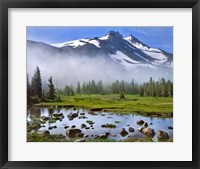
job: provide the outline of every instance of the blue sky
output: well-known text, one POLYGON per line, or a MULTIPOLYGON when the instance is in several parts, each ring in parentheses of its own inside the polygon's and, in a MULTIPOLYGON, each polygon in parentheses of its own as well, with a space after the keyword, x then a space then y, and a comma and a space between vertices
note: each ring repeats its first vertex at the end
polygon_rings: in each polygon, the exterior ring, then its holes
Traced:
POLYGON ((144 43, 151 47, 154 47, 159 48, 168 52, 173 53, 173 27, 51 27, 47 26, 49 27, 27 27, 27 39, 42 42, 49 44, 60 43, 64 42, 83 38, 100 37, 104 36, 107 32, 112 30, 114 31, 118 31, 125 37, 130 35, 131 34, 144 43))

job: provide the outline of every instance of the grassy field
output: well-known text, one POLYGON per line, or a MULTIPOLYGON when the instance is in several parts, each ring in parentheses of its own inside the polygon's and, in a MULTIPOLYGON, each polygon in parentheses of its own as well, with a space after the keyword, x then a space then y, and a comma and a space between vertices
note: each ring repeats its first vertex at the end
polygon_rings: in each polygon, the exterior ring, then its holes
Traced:
POLYGON ((120 100, 119 95, 101 95, 93 94, 89 95, 83 94, 82 95, 68 96, 62 96, 61 98, 62 102, 50 102, 35 104, 35 106, 42 107, 70 107, 83 108, 92 110, 96 110, 108 112, 129 113, 137 113, 145 115, 153 115, 168 116, 172 116, 173 112, 173 98, 155 97, 141 97, 137 95, 125 95, 125 99, 121 99, 120 100))

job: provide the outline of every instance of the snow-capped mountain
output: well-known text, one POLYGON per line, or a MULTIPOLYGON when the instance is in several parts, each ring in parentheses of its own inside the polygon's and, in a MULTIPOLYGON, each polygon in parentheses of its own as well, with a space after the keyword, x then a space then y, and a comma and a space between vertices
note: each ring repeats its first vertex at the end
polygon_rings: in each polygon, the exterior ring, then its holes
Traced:
POLYGON ((52 44, 52 46, 57 47, 61 49, 65 49, 69 51, 73 51, 74 53, 83 54, 83 53, 92 56, 102 55, 106 55, 111 58, 115 61, 125 65, 134 64, 147 64, 154 65, 171 66, 173 59, 173 55, 162 50, 157 48, 152 48, 143 43, 136 38, 132 35, 131 35, 127 37, 123 37, 119 32, 109 31, 104 37, 87 38, 56 44, 52 44))
POLYGON ((172 80, 173 78, 173 55, 157 48, 150 47, 139 40, 132 35, 124 37, 118 32, 111 31, 101 37, 86 38, 55 44, 47 44, 42 42, 38 42, 27 40, 27 63, 28 73, 33 72, 37 64, 43 72, 48 76, 52 75, 54 78, 66 79, 72 83, 77 83, 78 80, 83 79, 82 81, 92 80, 107 80, 112 82, 114 80, 131 80, 132 78, 138 81, 147 81, 151 77, 157 79, 163 77, 172 80))

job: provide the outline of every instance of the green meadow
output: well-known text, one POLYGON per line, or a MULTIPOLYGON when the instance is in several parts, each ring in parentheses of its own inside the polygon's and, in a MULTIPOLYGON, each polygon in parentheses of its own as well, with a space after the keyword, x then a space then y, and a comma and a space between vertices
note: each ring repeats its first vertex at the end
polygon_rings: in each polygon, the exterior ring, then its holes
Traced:
POLYGON ((106 112, 127 113, 136 113, 145 115, 149 116, 154 115, 166 117, 171 116, 173 116, 173 98, 169 97, 148 97, 136 95, 125 95, 125 98, 121 99, 120 99, 118 94, 101 95, 99 94, 77 94, 74 96, 61 96, 61 101, 57 102, 48 102, 35 104, 36 107, 53 107, 51 108, 60 107, 69 107, 82 108, 87 109, 93 111, 93 110, 97 110, 106 112))

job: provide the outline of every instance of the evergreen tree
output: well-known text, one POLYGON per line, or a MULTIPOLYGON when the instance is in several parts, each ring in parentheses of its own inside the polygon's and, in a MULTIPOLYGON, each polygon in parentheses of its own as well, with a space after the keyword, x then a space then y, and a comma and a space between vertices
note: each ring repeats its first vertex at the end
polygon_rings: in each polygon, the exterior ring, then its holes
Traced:
POLYGON ((68 96, 70 96, 70 86, 66 85, 64 89, 64 93, 68 96))
POLYGON ((78 81, 77 88, 77 93, 80 94, 81 93, 81 89, 80 84, 78 81))
POLYGON ((86 86, 85 81, 82 86, 82 93, 86 94, 84 93, 86 93, 86 86))
POLYGON ((144 96, 144 87, 141 85, 140 84, 139 91, 140 96, 144 96))
POLYGON ((174 96, 173 95, 173 86, 171 82, 171 81, 168 80, 167 83, 167 95, 170 97, 174 96))
POLYGON ((47 95, 49 99, 54 100, 56 97, 56 90, 53 83, 52 76, 51 76, 48 81, 50 83, 48 84, 49 90, 47 95))
POLYGON ((31 88, 31 94, 34 96, 38 96, 36 97, 41 98, 42 94, 42 83, 40 70, 38 66, 37 65, 35 72, 34 71, 34 76, 32 77, 31 88))
POLYGON ((103 94, 103 86, 102 81, 99 81, 97 84, 98 95, 99 94, 103 94))
POLYGON ((70 91, 70 95, 73 96, 74 96, 74 92, 73 87, 71 84, 70 91))
POLYGON ((30 97, 31 95, 31 86, 29 81, 28 74, 27 75, 27 97, 30 97))

